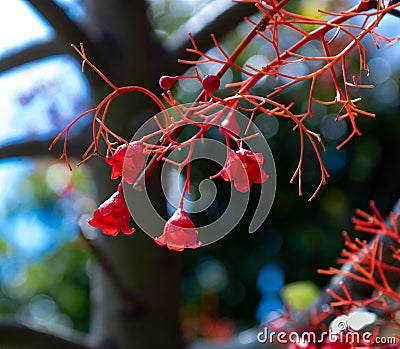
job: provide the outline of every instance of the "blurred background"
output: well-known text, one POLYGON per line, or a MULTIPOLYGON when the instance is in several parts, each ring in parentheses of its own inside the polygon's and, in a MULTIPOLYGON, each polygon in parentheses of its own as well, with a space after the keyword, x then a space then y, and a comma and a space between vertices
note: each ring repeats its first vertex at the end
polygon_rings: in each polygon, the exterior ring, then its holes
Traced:
MULTIPOLYGON (((331 178, 316 199, 309 204, 307 200, 319 178, 318 167, 309 148, 304 161, 304 197, 297 197, 297 184, 288 184, 298 160, 298 137, 292 137, 291 124, 273 117, 267 118, 258 117, 255 121, 267 138, 274 154, 278 175, 277 194, 270 215, 260 230, 251 236, 247 234, 248 215, 230 235, 215 244, 193 251, 186 251, 178 256, 181 265, 179 313, 185 339, 207 338, 222 342, 238 332, 276 317, 287 302, 295 309, 304 308, 317 297, 328 278, 316 273, 316 269, 334 265, 343 245, 341 230, 352 231, 351 217, 357 207, 368 211, 368 201, 373 199, 383 214, 387 214, 400 195, 400 146, 399 101, 400 45, 378 50, 369 38, 365 43, 368 50, 368 64, 371 72, 362 82, 375 85, 374 90, 361 90, 362 107, 377 115, 376 119, 360 117, 359 124, 363 134, 338 151, 335 147, 348 135, 349 127, 345 122, 335 122, 332 111, 316 105, 315 116, 307 125, 323 135, 327 149, 323 156, 331 178)), ((56 55, 8 69, 5 58, 34 45, 41 45, 51 41, 57 33, 26 0, 0 1, 0 158, 0 316, 14 316, 21 322, 67 332, 71 329, 87 332, 90 324, 89 275, 92 257, 79 236, 79 221, 83 224, 96 207, 97 193, 91 171, 84 166, 69 171, 64 162, 56 159, 57 154, 20 156, 18 144, 49 140, 77 115, 92 106, 90 85, 92 77, 81 73, 81 67, 73 53, 56 55)), ((196 33, 208 19, 210 11, 221 11, 232 4, 228 1, 196 0, 149 0, 147 13, 155 30, 153 35, 172 51, 189 30, 196 33)), ((260 40, 256 40, 241 58, 241 63, 260 67, 272 59, 273 51, 260 40)), ((57 4, 76 22, 85 23, 87 7, 81 0, 56 0, 57 4)), ((221 42, 227 53, 231 51, 252 27, 243 21, 225 34, 221 42)), ((183 80, 173 89, 178 99, 187 103, 194 99, 199 87, 188 80, 183 80)), ((285 101, 294 100, 298 110, 306 109, 307 97, 301 84, 278 97, 285 101)), ((309 15, 318 7, 333 10, 333 1, 303 1, 293 7, 302 14, 309 15)), ((379 28, 379 33, 393 37, 400 33, 399 19, 388 17, 379 28)), ((273 88, 275 81, 267 78, 255 88, 263 91, 273 88)), ((237 72, 228 71, 221 84, 238 80, 237 72)), ((289 31, 282 36, 285 46, 299 38, 289 31)), ((215 72, 215 65, 201 66, 201 75, 215 72)), ((332 90, 318 91, 322 99, 332 99, 332 90)), ((74 130, 77 134, 88 125, 84 119, 74 130)), ((307 49, 321 55, 319 47, 310 45, 307 49)), ((358 58, 354 56, 354 72, 358 66, 358 58)), ((218 55, 214 48, 209 54, 218 55)), ((255 187, 251 195, 258 195, 255 187)))

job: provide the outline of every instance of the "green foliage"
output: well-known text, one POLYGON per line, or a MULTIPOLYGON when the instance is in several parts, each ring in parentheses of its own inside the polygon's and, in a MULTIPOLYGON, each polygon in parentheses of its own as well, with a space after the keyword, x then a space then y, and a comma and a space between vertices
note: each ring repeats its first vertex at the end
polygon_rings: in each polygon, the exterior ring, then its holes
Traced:
POLYGON ((71 326, 82 331, 88 331, 89 305, 89 281, 87 273, 88 259, 86 251, 82 250, 77 241, 65 245, 53 253, 29 265, 25 270, 21 271, 17 278, 10 283, 2 282, 2 293, 0 305, 0 314, 17 314, 22 320, 34 323, 50 328, 57 326, 71 326), (35 310, 35 304, 45 298, 51 306, 48 314, 42 314, 35 310))
POLYGON ((69 172, 65 165, 59 162, 37 161, 32 171, 18 182, 5 214, 9 221, 25 220, 34 213, 38 218, 32 221, 33 226, 24 226, 25 231, 16 231, 16 226, 4 224, 1 229, 0 248, 0 260, 2 265, 0 285, 0 314, 15 314, 22 320, 46 327, 63 326, 72 327, 84 331, 88 331, 89 311, 89 282, 87 272, 88 255, 79 245, 79 240, 75 241, 78 228, 77 221, 79 216, 91 210, 95 202, 90 198, 92 186, 86 171, 80 170, 69 172), (31 243, 38 246, 37 249, 29 249, 23 239, 31 239, 31 243), (31 234, 39 227, 45 230, 39 236, 31 234), (42 306, 49 311, 44 315, 38 309, 42 306))
POLYGON ((290 283, 284 286, 281 291, 281 295, 286 304, 292 309, 296 311, 304 309, 315 301, 319 297, 320 290, 313 282, 309 281, 300 281, 296 282, 290 283))

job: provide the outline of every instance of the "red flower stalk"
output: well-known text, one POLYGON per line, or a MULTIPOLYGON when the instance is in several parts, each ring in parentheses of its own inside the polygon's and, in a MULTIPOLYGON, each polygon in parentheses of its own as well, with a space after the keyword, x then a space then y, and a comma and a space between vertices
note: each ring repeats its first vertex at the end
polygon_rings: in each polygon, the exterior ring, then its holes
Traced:
POLYGON ((216 175, 211 177, 212 179, 221 176, 226 181, 233 181, 236 189, 240 192, 247 192, 253 183, 260 184, 266 181, 269 177, 262 167, 263 161, 263 153, 254 153, 246 149, 241 148, 237 151, 231 150, 229 154, 224 168, 216 175))
POLYGON ((115 179, 122 176, 124 181, 129 184, 134 184, 135 181, 139 173, 143 168, 145 163, 145 157, 143 152, 144 146, 141 141, 137 141, 127 144, 122 144, 117 148, 112 156, 106 159, 107 164, 112 165, 111 179, 115 179))
POLYGON ((194 249, 200 247, 202 243, 197 241, 198 236, 198 232, 196 229, 194 224, 189 217, 185 211, 180 207, 174 214, 166 223, 164 229, 163 234, 155 239, 156 243, 162 246, 167 246, 171 250, 182 251, 186 248, 194 249))
POLYGON ((108 235, 115 236, 121 231, 123 233, 127 235, 132 234, 135 230, 135 228, 129 228, 130 214, 122 194, 119 187, 119 190, 116 192, 108 199, 99 206, 99 208, 94 211, 93 218, 87 222, 92 226, 96 228, 101 227, 104 234, 108 235))

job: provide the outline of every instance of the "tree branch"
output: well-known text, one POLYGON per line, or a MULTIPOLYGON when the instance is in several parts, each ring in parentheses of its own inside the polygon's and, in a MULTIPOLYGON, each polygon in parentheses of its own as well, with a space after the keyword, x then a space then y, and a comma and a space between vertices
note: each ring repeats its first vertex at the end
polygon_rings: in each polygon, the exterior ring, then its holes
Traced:
MULTIPOLYGON (((61 154, 58 148, 62 145, 55 146, 52 151, 49 151, 49 146, 53 140, 55 136, 49 136, 51 137, 41 140, 30 140, 19 143, 18 142, 12 143, 7 144, 0 146, 0 159, 6 159, 20 157, 29 157, 50 156, 57 157, 61 154)), ((69 143, 68 152, 72 157, 81 157, 82 153, 82 149, 84 149, 84 145, 82 141, 83 137, 81 134, 77 134, 77 135, 71 138, 69 143)))
POLYGON ((15 321, 2 319, 0 322, 0 345, 8 348, 27 349, 41 349, 46 348, 69 349, 92 349, 97 347, 89 341, 88 337, 84 335, 76 333, 69 333, 65 336, 34 328, 30 326, 19 323, 15 321))
POLYGON ((103 63, 105 60, 102 53, 97 44, 87 33, 83 28, 82 28, 67 15, 64 10, 53 1, 51 0, 27 0, 33 8, 37 10, 54 29, 61 40, 63 42, 67 45, 73 43, 77 44, 83 42, 88 51, 91 55, 95 56, 97 61, 103 63))
POLYGON ((8 70, 18 67, 22 65, 55 55, 71 53, 71 49, 65 45, 61 43, 61 41, 56 38, 48 42, 31 44, 33 45, 22 49, 12 53, 5 57, 0 60, 0 74, 8 70))
POLYGON ((115 271, 99 245, 93 240, 86 237, 84 230, 86 230, 82 226, 79 235, 82 240, 89 249, 92 254, 104 273, 109 279, 116 289, 122 301, 122 308, 125 314, 135 315, 139 314, 143 312, 145 308, 145 303, 142 296, 141 298, 139 294, 132 292, 126 287, 123 281, 115 271))
POLYGON ((183 25, 174 33, 169 37, 165 43, 167 62, 165 72, 171 75, 178 75, 184 72, 189 67, 182 64, 177 64, 177 58, 180 58, 185 51, 185 49, 192 45, 187 33, 191 32, 196 41, 203 51, 206 51, 214 45, 209 35, 212 33, 218 38, 222 38, 232 31, 238 24, 242 22, 244 17, 252 15, 258 11, 255 6, 247 4, 234 3, 228 8, 224 5, 222 8, 218 6, 217 1, 214 1, 200 12, 199 14, 194 16, 183 25), (212 6, 212 11, 207 7, 212 6))

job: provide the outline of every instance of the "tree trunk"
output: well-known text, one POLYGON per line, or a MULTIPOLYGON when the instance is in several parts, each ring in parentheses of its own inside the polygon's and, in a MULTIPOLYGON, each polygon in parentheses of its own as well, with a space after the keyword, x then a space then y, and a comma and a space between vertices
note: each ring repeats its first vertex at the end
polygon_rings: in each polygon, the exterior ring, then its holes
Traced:
MULTIPOLYGON (((179 298, 179 281, 177 256, 165 248, 159 247, 146 235, 138 229, 132 236, 121 236, 114 238, 103 236, 98 238, 100 247, 129 291, 138 295, 145 305, 139 312, 123 302, 114 286, 97 266, 92 276, 92 334, 106 340, 105 347, 122 349, 179 348, 180 336, 178 316, 179 298)), ((125 0, 103 1, 87 0, 87 24, 105 49, 105 66, 100 67, 107 76, 117 85, 140 85, 153 88, 160 73, 156 64, 151 64, 158 58, 153 55, 153 40, 151 27, 147 19, 147 10, 145 0, 125 0)), ((107 125, 125 138, 129 140, 134 133, 136 127, 157 111, 147 98, 134 94, 120 98, 113 103, 110 110, 111 117, 107 125)), ((100 202, 116 191, 117 183, 110 180, 110 168, 105 166, 103 161, 97 160, 95 174, 100 202)), ((111 90, 105 84, 99 83, 97 77, 89 77, 92 90, 93 106, 111 90)), ((153 196, 158 198, 158 206, 165 208, 165 199, 158 186, 152 185, 153 196)), ((96 57, 91 57, 88 51, 88 55, 96 63, 96 57)))

